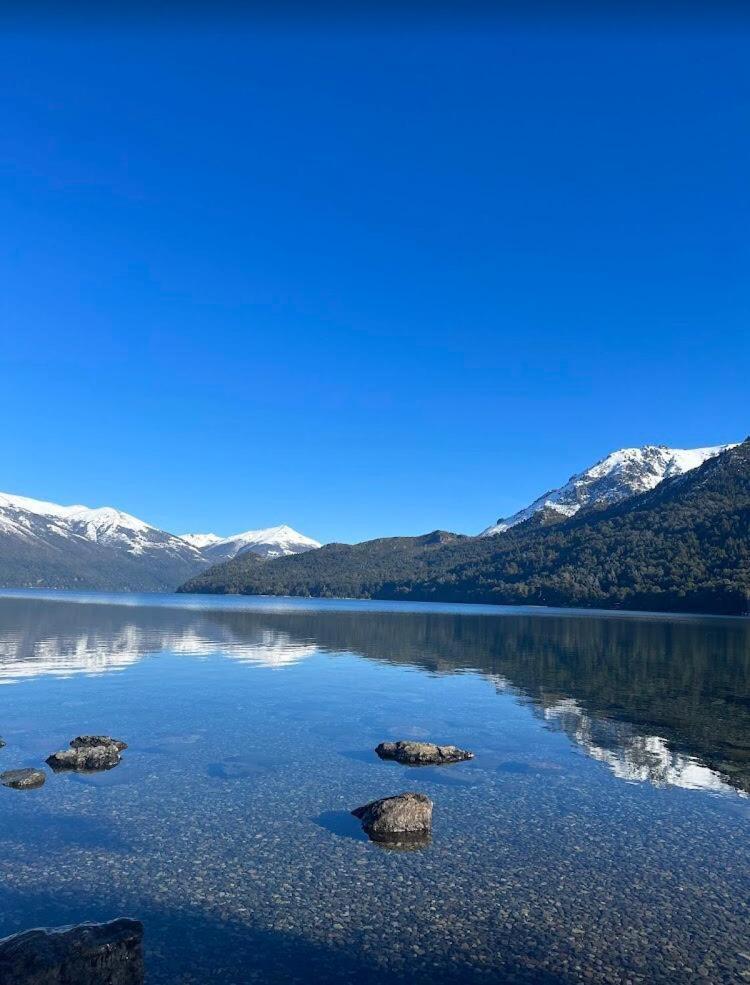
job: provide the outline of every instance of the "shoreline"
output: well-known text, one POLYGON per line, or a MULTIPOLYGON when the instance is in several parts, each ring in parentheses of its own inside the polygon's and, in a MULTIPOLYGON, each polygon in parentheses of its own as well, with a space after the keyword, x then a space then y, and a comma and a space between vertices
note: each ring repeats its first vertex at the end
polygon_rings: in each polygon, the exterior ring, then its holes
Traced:
POLYGON ((575 618, 590 617, 608 617, 647 620, 693 621, 716 620, 746 623, 750 618, 750 613, 732 614, 695 611, 651 610, 518 604, 514 605, 485 603, 379 599, 367 598, 260 595, 230 593, 146 592, 109 592, 85 589, 23 588, 0 588, 0 599, 33 599, 85 604, 185 609, 268 611, 376 611, 393 613, 426 612, 496 617, 526 615, 575 618))

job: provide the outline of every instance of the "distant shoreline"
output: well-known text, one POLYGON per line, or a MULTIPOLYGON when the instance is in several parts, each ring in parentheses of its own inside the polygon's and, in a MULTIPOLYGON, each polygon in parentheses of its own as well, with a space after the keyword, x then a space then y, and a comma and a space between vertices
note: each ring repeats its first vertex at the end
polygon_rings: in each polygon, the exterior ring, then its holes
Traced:
POLYGON ((333 597, 254 595, 237 593, 149 592, 107 592, 83 589, 25 588, 2 587, 0 591, 0 600, 10 599, 44 600, 81 604, 189 609, 265 611, 359 611, 391 613, 419 612, 501 617, 511 615, 538 615, 544 617, 617 617, 632 619, 688 621, 709 619, 748 622, 750 613, 718 613, 695 611, 650 610, 596 607, 552 606, 533 604, 509 604, 333 597))

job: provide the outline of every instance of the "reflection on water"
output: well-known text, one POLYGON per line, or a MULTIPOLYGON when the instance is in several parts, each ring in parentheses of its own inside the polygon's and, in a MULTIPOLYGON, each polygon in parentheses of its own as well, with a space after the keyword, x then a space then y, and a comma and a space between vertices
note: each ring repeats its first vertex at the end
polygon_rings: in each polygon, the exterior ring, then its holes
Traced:
POLYGON ((63 677, 79 673, 94 674, 120 670, 148 656, 167 651, 197 657, 223 656, 243 662, 255 663, 265 666, 282 666, 302 660, 316 652, 316 646, 295 641, 287 633, 259 626, 253 627, 247 637, 236 637, 231 630, 218 626, 209 626, 210 634, 196 619, 180 628, 142 626, 132 621, 124 625, 110 624, 106 628, 82 629, 76 634, 74 629, 54 635, 37 636, 38 629, 26 628, 23 633, 4 632, 0 625, 0 685, 16 683, 25 678, 48 674, 63 677))
POLYGON ((195 657, 219 656, 272 668, 296 663, 320 651, 353 653, 380 661, 419 665, 441 675, 470 670, 481 672, 499 687, 530 699, 550 726, 560 728, 578 747, 625 780, 716 791, 750 791, 750 626, 746 620, 634 618, 565 614, 479 616, 441 612, 382 612, 357 604, 344 611, 291 609, 287 611, 199 609, 176 603, 176 607, 59 603, 26 598, 0 598, 0 685, 39 675, 95 674, 123 669, 142 659, 165 651, 195 657))
POLYGON ((607 765, 617 777, 630 782, 649 782, 658 787, 675 786, 687 789, 728 792, 733 789, 717 772, 703 765, 694 757, 684 755, 671 750, 666 740, 658 736, 638 734, 631 725, 590 717, 573 698, 565 698, 543 708, 544 719, 552 725, 559 728, 589 756, 607 765))
POLYGON ((81 732, 118 734, 130 744, 121 766, 101 776, 55 775, 32 794, 0 789, 0 936, 29 926, 133 915, 145 921, 149 985, 344 983, 483 983, 736 982, 750 976, 750 914, 747 909, 750 827, 750 621, 345 603, 315 603, 156 597, 67 601, 0 596, 0 727, 2 768, 36 765, 81 732), (420 789, 436 802, 431 844, 412 852, 390 853, 370 844, 349 812, 358 805, 406 789, 420 789), (477 752, 475 760, 449 767, 408 770, 373 754, 378 741, 409 737, 454 743, 477 752))

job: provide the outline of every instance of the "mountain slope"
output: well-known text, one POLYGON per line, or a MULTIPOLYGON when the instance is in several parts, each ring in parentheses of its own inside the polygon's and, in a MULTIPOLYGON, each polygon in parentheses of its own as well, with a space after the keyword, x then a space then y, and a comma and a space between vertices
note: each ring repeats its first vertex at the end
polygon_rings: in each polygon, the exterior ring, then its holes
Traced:
POLYGON ((65 506, 15 495, 0 494, 0 586, 7 587, 89 588, 103 590, 168 591, 208 564, 202 553, 179 538, 112 507, 93 509, 81 505, 65 506))
POLYGON ((201 548, 204 556, 213 562, 228 560, 247 551, 266 558, 283 556, 305 552, 319 548, 321 544, 286 525, 256 530, 250 530, 224 538, 219 538, 212 534, 202 535, 187 535, 184 539, 191 538, 190 542, 201 548))
POLYGON ((190 533, 188 534, 179 535, 181 540, 200 550, 208 546, 217 543, 223 539, 217 535, 212 533, 190 533))
POLYGON ((248 550, 265 558, 317 548, 319 543, 285 526, 253 531, 223 539, 213 534, 193 534, 178 537, 112 507, 92 508, 80 505, 66 506, 22 496, 0 493, 0 587, 38 587, 111 591, 172 591, 180 584, 211 564, 248 550))
POLYGON ((470 539, 460 535, 436 531, 421 537, 383 538, 355 545, 333 543, 307 553, 287 556, 263 562, 257 556, 246 553, 197 575, 178 590, 182 592, 294 595, 322 597, 339 596, 348 597, 374 596, 372 591, 362 587, 380 585, 395 576, 412 577, 421 570, 424 559, 448 544, 470 539))
POLYGON ((582 509, 610 506, 631 496, 651 490, 666 478, 690 471, 734 445, 725 445, 693 449, 678 449, 650 445, 639 448, 626 448, 615 451, 586 470, 571 477, 565 485, 544 494, 527 507, 506 519, 500 519, 482 532, 479 536, 493 536, 538 516, 545 522, 556 522, 573 516, 582 509))
POLYGON ((310 554, 279 559, 242 568, 234 562, 208 570, 184 586, 184 590, 268 594, 368 597, 394 599, 615 607, 645 609, 747 613, 750 602, 750 438, 688 472, 664 480, 655 489, 631 497, 605 510, 587 511, 553 526, 517 525, 502 537, 471 538, 443 535, 428 549, 424 538, 395 538, 350 546, 330 545, 310 554))

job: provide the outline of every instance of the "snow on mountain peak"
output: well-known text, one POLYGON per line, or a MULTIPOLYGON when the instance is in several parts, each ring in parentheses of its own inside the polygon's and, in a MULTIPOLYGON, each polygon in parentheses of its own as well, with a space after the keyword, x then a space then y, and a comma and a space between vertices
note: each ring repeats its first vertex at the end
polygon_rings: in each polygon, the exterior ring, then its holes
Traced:
POLYGON ((583 472, 573 475, 564 486, 547 492, 525 508, 508 518, 500 520, 483 531, 479 536, 493 536, 529 519, 542 510, 550 510, 569 518, 584 507, 612 505, 630 496, 651 490, 666 478, 688 472, 735 445, 728 444, 694 449, 676 449, 661 445, 649 445, 639 448, 624 448, 613 452, 583 472))
POLYGON ((30 513, 38 516, 51 517, 90 524, 97 528, 120 526, 135 530, 150 529, 149 525, 135 517, 111 507, 90 508, 82 505, 66 506, 22 496, 0 493, 0 509, 30 513))
POLYGON ((213 533, 190 533, 179 535, 181 539, 197 549, 203 548, 219 542, 222 538, 213 533))
POLYGON ((248 531, 224 539, 213 533, 192 533, 179 537, 112 507, 67 506, 23 496, 0 493, 0 553, 11 576, 20 586, 37 586, 48 580, 51 587, 78 586, 82 584, 137 590, 157 591, 172 590, 210 564, 228 560, 247 550, 266 559, 302 552, 322 546, 287 525, 248 531))
MULTIPOLYGON (((201 548, 205 556, 215 560, 231 558, 247 551, 266 557, 273 557, 305 552, 322 546, 319 542, 300 533, 286 524, 272 527, 246 531, 224 538, 217 538, 201 548)), ((195 538, 215 535, 190 535, 195 538)))
POLYGON ((185 553, 186 545, 179 539, 129 514, 111 507, 90 508, 79 504, 67 506, 17 495, 0 493, 0 532, 18 537, 28 542, 46 541, 50 536, 84 540, 116 548, 124 548, 128 553, 137 555, 155 548, 165 548, 172 553, 185 553))
POLYGON ((302 552, 320 547, 320 543, 284 524, 269 528, 250 530, 224 538, 212 533, 191 533, 178 537, 151 525, 129 514, 111 507, 92 508, 81 505, 66 506, 22 496, 0 493, 0 532, 30 543, 50 542, 50 538, 65 538, 69 540, 83 540, 123 550, 132 555, 164 551, 192 562, 227 560, 247 550, 265 557, 273 557, 302 552))

